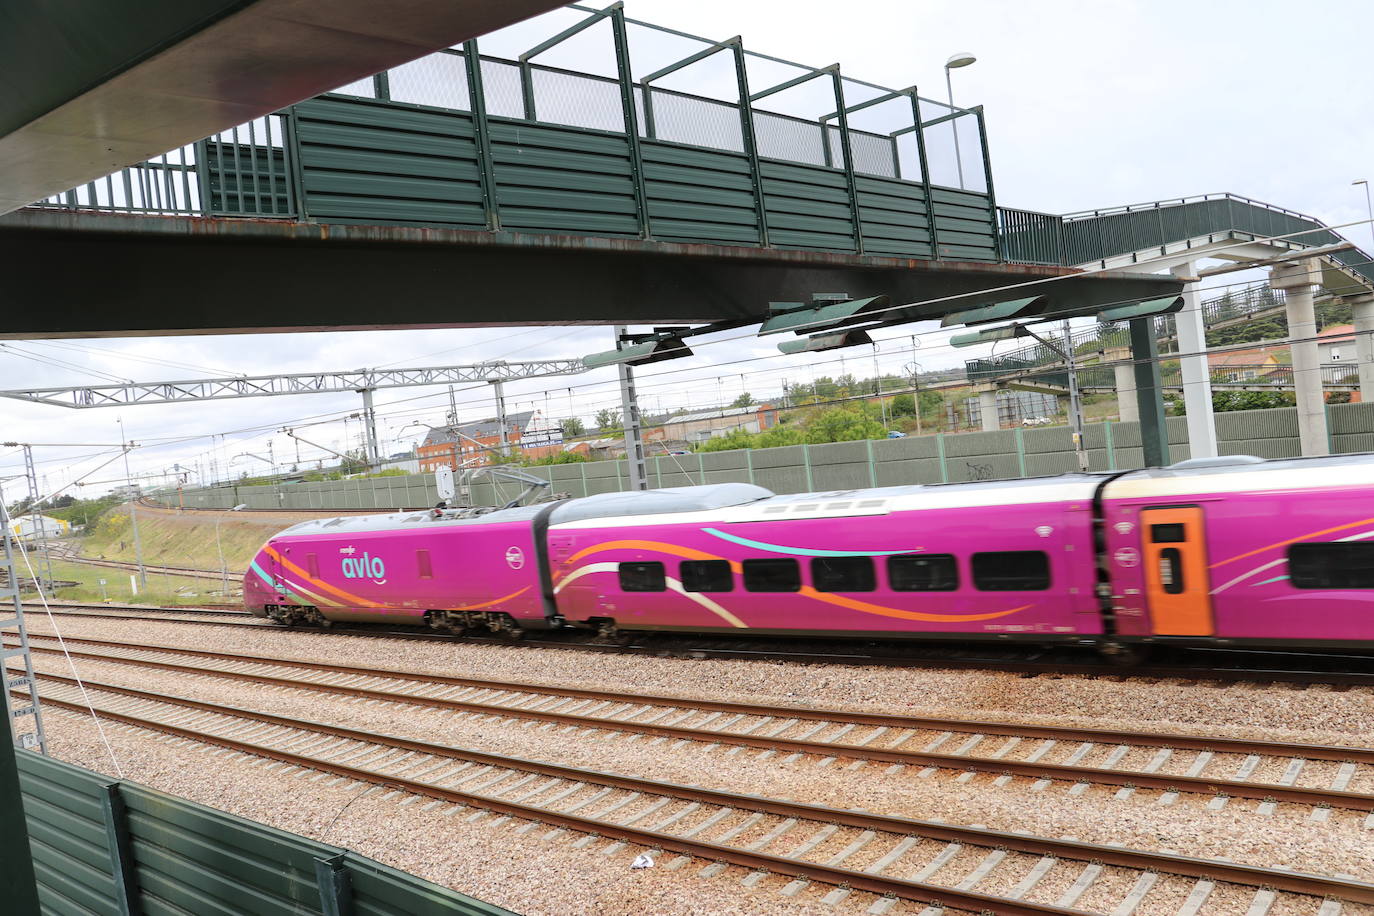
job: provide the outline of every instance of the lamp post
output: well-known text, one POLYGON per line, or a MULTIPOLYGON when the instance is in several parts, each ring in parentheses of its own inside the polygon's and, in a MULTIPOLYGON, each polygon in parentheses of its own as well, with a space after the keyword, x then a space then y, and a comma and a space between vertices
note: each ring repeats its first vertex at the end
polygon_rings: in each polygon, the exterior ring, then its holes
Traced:
MULTIPOLYGON (((1370 220, 1368 227, 1371 235, 1371 239, 1374 239, 1374 203, 1371 199, 1370 185, 1368 179, 1363 179, 1352 182, 1353 186, 1363 185, 1366 198, 1367 209, 1370 220)), ((1374 254, 1373 250, 1370 254, 1374 254)))
POLYGON ((944 67, 947 85, 947 89, 956 158, 956 163, 959 185, 961 191, 965 186, 957 127, 957 118, 952 117, 954 113, 954 104, 950 71, 954 69, 968 66, 976 62, 976 57, 970 52, 957 52, 949 57, 944 67))

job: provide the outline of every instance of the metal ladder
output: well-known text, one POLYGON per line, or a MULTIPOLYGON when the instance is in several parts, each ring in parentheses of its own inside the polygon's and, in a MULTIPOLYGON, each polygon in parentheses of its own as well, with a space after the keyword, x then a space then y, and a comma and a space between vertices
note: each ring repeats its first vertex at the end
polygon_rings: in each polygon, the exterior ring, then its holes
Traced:
POLYGON ((12 536, 11 519, 0 493, 0 521, 3 525, 3 565, 0 570, 7 577, 0 585, 0 634, 7 636, 17 630, 18 646, 7 644, 0 648, 0 665, 15 657, 22 657, 24 670, 21 675, 6 667, 0 674, 4 681, 4 711, 8 717, 16 746, 25 749, 38 748, 42 753, 47 754, 46 736, 44 731, 20 593, 20 581, 14 560, 17 541, 12 536), (28 688, 28 699, 16 705, 9 692, 16 687, 28 688), (24 728, 21 722, 31 727, 24 728))

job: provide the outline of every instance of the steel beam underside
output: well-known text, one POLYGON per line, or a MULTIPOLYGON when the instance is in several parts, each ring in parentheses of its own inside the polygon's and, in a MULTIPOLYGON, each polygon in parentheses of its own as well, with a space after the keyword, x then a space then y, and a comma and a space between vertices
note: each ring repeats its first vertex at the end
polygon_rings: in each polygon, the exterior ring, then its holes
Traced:
POLYGON ((154 0, 132 13, 127 5, 101 0, 74 0, 64 3, 13 3, 0 10, 0 50, 12 79, 0 104, 0 211, 4 213, 333 88, 563 5, 559 0, 295 0, 154 0))
MULTIPOLYGON (((22 211, 0 218, 0 244, 13 266, 0 289, 0 338, 49 338, 565 324, 641 324, 763 319, 770 301, 800 301, 819 291, 841 291, 857 298, 885 294, 898 304, 959 295, 964 298, 914 309, 921 320, 978 304, 981 292, 1033 280, 1049 280, 1030 288, 1074 309, 1175 294, 1181 286, 1173 277, 1115 272, 1076 276, 1076 269, 1051 266, 935 261, 800 250, 767 249, 562 235, 540 235, 408 227, 293 223, 265 220, 22 211)), ((1007 294, 986 293, 986 302, 1007 294)))

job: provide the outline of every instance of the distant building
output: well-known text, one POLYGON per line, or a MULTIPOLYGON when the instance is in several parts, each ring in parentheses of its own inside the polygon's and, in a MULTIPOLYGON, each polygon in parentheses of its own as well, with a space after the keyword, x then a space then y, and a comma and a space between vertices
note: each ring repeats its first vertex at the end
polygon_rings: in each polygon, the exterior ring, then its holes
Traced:
MULTIPOLYGON (((778 410, 772 403, 766 403, 745 407, 717 409, 670 415, 653 432, 653 438, 665 440, 677 440, 695 444, 739 430, 751 433, 763 432, 778 425, 778 410)), ((650 438, 650 430, 645 429, 645 439, 650 438)))
MULTIPOLYGON (((499 454, 501 443, 500 425, 495 417, 455 426, 431 428, 425 439, 417 449, 419 471, 432 472, 441 466, 455 469, 488 466, 493 456, 499 454)), ((562 428, 548 424, 537 410, 507 414, 506 441, 512 450, 518 449, 524 458, 539 458, 563 450, 562 428)))
MULTIPOLYGON (((10 519, 10 535, 20 541, 35 539, 35 533, 38 529, 32 516, 26 516, 10 519)), ((70 532, 70 524, 64 520, 44 516, 39 516, 44 538, 51 538, 61 537, 70 532)))
POLYGON ((1279 358, 1279 353, 1285 353, 1288 348, 1282 346, 1249 348, 1208 354, 1209 369, 1213 380, 1224 382, 1262 381, 1282 375, 1285 367, 1279 358))
POLYGON ((142 495, 142 491, 140 486, 136 484, 115 486, 111 491, 112 495, 122 499, 136 498, 142 495))
POLYGON ((1354 325, 1350 324, 1329 326, 1318 334, 1318 346, 1321 363, 1329 365, 1350 364, 1354 373, 1358 364, 1355 349, 1354 325))

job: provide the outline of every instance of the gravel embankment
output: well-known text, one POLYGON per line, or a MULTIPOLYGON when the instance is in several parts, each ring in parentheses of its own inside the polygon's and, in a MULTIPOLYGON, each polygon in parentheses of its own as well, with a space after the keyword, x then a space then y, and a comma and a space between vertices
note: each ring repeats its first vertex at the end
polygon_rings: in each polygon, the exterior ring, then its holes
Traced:
MULTIPOLYGON (((724 660, 665 659, 572 651, 336 636, 263 627, 261 632, 155 623, 83 619, 60 621, 63 632, 94 637, 501 680, 645 693, 920 715, 990 719, 1031 723, 1110 727, 1333 744, 1367 744, 1374 740, 1374 690, 1179 682, 1044 675, 1030 678, 1011 673, 938 669, 905 669, 724 660)), ((48 632, 48 623, 37 613, 28 618, 33 633, 48 632)))
MULTIPOLYGON (((914 767, 889 775, 881 765, 836 761, 828 766, 745 750, 573 734, 515 720, 497 721, 421 708, 357 702, 333 696, 79 660, 83 677, 479 750, 828 805, 1152 849, 1330 874, 1345 873, 1374 882, 1373 833, 1363 828, 1364 814, 1334 810, 1325 823, 1312 822, 1302 806, 1281 805, 1272 817, 1255 813, 1257 801, 1233 800, 1219 812, 1195 795, 1161 807, 1158 792, 1141 790, 1121 801, 1112 787, 1093 787, 1076 797, 1060 784, 1035 794, 1023 778, 998 787, 990 774, 966 779, 949 770, 922 779, 914 767)), ((1141 682, 1004 675, 999 673, 625 657, 566 651, 369 639, 268 629, 261 631, 82 619, 60 622, 65 634, 546 684, 929 715, 1130 728, 1364 745, 1374 733, 1374 691, 1141 682)), ((830 913, 814 887, 791 899, 776 894, 787 881, 771 877, 752 890, 739 886, 740 868, 709 881, 696 877, 699 869, 630 871, 633 849, 610 856, 572 847, 573 835, 544 842, 545 828, 515 835, 517 822, 493 829, 398 799, 382 801, 379 793, 356 800, 323 838, 524 913, 830 913)), ((129 779, 317 838, 358 789, 299 778, 275 779, 241 757, 214 758, 120 731, 114 737, 129 779)), ((55 755, 109 773, 88 721, 56 713, 49 724, 55 755)), ((1111 910, 1135 876, 1108 870, 1076 906, 1111 910)), ((1164 877, 1149 902, 1176 911, 1193 882, 1164 877)), ((1044 900, 1073 883, 1082 865, 1064 862, 1048 875, 1034 897, 1044 900)), ((1254 892, 1215 892, 1205 913, 1244 913, 1254 892)), ((937 880, 952 881, 976 867, 987 850, 965 849, 937 880)), ((1000 867, 978 889, 992 894, 1014 884, 1026 867, 1000 867)), ((1334 765, 1312 762, 1300 782, 1320 785, 1334 765)), ((861 869, 884 851, 873 843, 844 863, 861 869)), ((64 660, 35 655, 39 672, 66 673, 64 660)), ((843 830, 812 854, 820 858, 853 839, 843 830)), ((780 853, 807 838, 800 829, 768 849, 780 853)), ((1181 772, 1192 755, 1180 752, 1162 771, 1181 772)), ((1217 761, 1209 774, 1233 773, 1237 758, 1217 761)), ((917 865, 939 851, 931 847, 910 857, 917 865)), ((46 632, 47 623, 33 614, 31 632, 46 632)), ((1004 739, 991 738, 974 753, 986 753, 1004 739)), ((859 912, 859 895, 842 909, 859 912)), ((1344 915, 1374 911, 1346 906, 1344 915)))

